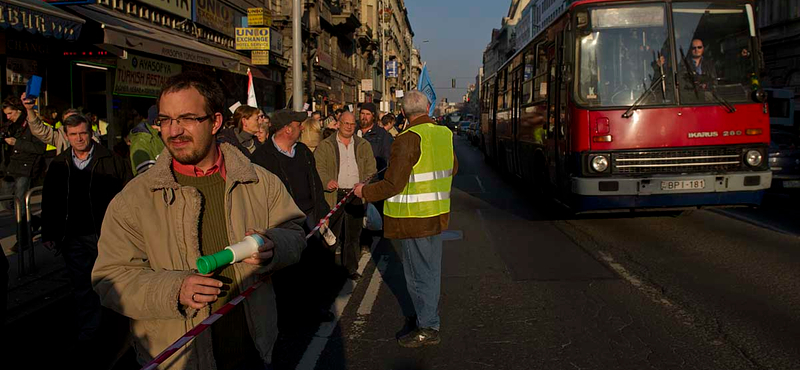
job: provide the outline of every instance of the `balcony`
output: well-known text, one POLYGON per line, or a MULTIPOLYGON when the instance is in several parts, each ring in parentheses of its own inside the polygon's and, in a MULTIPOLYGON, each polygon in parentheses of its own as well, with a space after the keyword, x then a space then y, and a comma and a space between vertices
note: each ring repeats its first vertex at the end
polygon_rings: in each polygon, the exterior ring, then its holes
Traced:
POLYGON ((353 32, 362 26, 357 9, 353 0, 331 0, 331 7, 330 7, 332 18, 332 24, 334 27, 341 28, 342 32, 347 33, 353 32))

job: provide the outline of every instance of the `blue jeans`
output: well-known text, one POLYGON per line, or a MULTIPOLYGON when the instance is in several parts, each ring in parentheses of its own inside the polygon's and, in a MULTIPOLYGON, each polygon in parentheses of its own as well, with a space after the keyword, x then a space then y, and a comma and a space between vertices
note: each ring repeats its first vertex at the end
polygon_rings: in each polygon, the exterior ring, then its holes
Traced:
POLYGON ((431 237, 407 239, 400 239, 403 252, 403 265, 407 288, 417 315, 417 327, 439 330, 440 324, 438 309, 441 287, 442 235, 438 234, 431 237))

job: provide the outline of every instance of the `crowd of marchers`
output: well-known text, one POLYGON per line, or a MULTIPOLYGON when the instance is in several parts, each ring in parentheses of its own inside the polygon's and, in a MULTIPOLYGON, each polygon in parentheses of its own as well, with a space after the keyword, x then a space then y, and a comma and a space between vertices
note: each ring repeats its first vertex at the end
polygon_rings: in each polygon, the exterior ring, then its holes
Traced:
POLYGON ((397 339, 402 347, 418 347, 440 343, 438 310, 442 251, 441 233, 449 224, 451 182, 457 168, 450 129, 432 124, 427 97, 418 91, 405 94, 401 116, 379 113, 373 103, 362 103, 355 112, 340 109, 324 120, 320 112, 296 112, 286 109, 268 114, 256 107, 240 106, 226 118, 224 93, 216 82, 197 72, 185 72, 169 79, 149 112, 135 115, 138 121, 123 144, 107 149, 91 117, 72 109, 62 113, 38 110, 27 96, 6 99, 2 105, 7 120, 5 142, 11 149, 4 171, 19 198, 41 177, 43 185, 40 236, 44 246, 62 256, 71 280, 79 330, 72 353, 90 368, 110 368, 130 346, 143 365, 264 276, 266 283, 160 365, 166 369, 272 369, 272 349, 278 335, 277 303, 290 302, 307 320, 318 322, 335 320, 325 296, 336 277, 360 280, 359 261, 375 236, 398 240, 414 313, 406 316, 406 329, 397 339), (254 233, 265 241, 254 254, 204 275, 197 272, 197 258, 214 254, 254 233), (362 238, 369 206, 382 215, 383 231, 362 238))

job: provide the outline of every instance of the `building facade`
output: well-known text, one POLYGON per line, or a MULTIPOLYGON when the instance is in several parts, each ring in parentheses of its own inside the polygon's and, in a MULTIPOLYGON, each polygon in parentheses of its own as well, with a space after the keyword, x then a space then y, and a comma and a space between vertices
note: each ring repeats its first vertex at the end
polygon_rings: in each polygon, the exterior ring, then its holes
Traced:
POLYGON ((796 95, 800 92, 800 0, 758 0, 757 5, 757 24, 760 30, 766 77, 761 78, 765 87, 785 88, 794 90, 796 95))

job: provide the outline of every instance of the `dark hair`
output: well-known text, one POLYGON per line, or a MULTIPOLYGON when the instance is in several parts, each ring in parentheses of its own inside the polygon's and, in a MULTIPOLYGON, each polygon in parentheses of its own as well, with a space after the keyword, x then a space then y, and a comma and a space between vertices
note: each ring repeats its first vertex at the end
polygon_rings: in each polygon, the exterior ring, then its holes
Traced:
POLYGON ((261 111, 257 108, 246 105, 242 105, 236 109, 227 126, 242 129, 242 119, 247 119, 260 112, 261 111))
POLYGON ((87 117, 81 114, 75 114, 65 119, 63 123, 64 127, 76 127, 82 124, 85 124, 90 133, 92 129, 91 121, 87 117))
POLYGON ((80 114, 79 110, 74 108, 69 108, 62 113, 62 120, 64 115, 71 115, 80 114))
POLYGON ((3 109, 10 108, 16 110, 22 111, 26 111, 25 107, 24 107, 20 98, 14 96, 10 96, 3 100, 2 107, 3 109))
POLYGON ((169 78, 161 90, 156 104, 160 107, 160 100, 165 94, 177 92, 191 88, 195 88, 205 99, 205 108, 207 114, 223 113, 225 109, 225 96, 223 91, 218 83, 204 74, 194 71, 187 71, 169 78))
POLYGON ((321 118, 322 116, 322 112, 318 110, 315 111, 314 112, 313 110, 312 115, 316 114, 320 115, 321 118))
POLYGON ((338 115, 344 112, 345 110, 341 108, 335 110, 335 114, 338 115))
POLYGON ((57 109, 53 106, 46 106, 42 111, 42 116, 48 120, 51 120, 54 113, 57 116, 56 120, 60 119, 60 115, 57 109))
POLYGON ((396 119, 395 120, 395 116, 391 113, 388 113, 381 118, 381 122, 382 126, 385 126, 391 123, 392 124, 394 124, 396 119))

